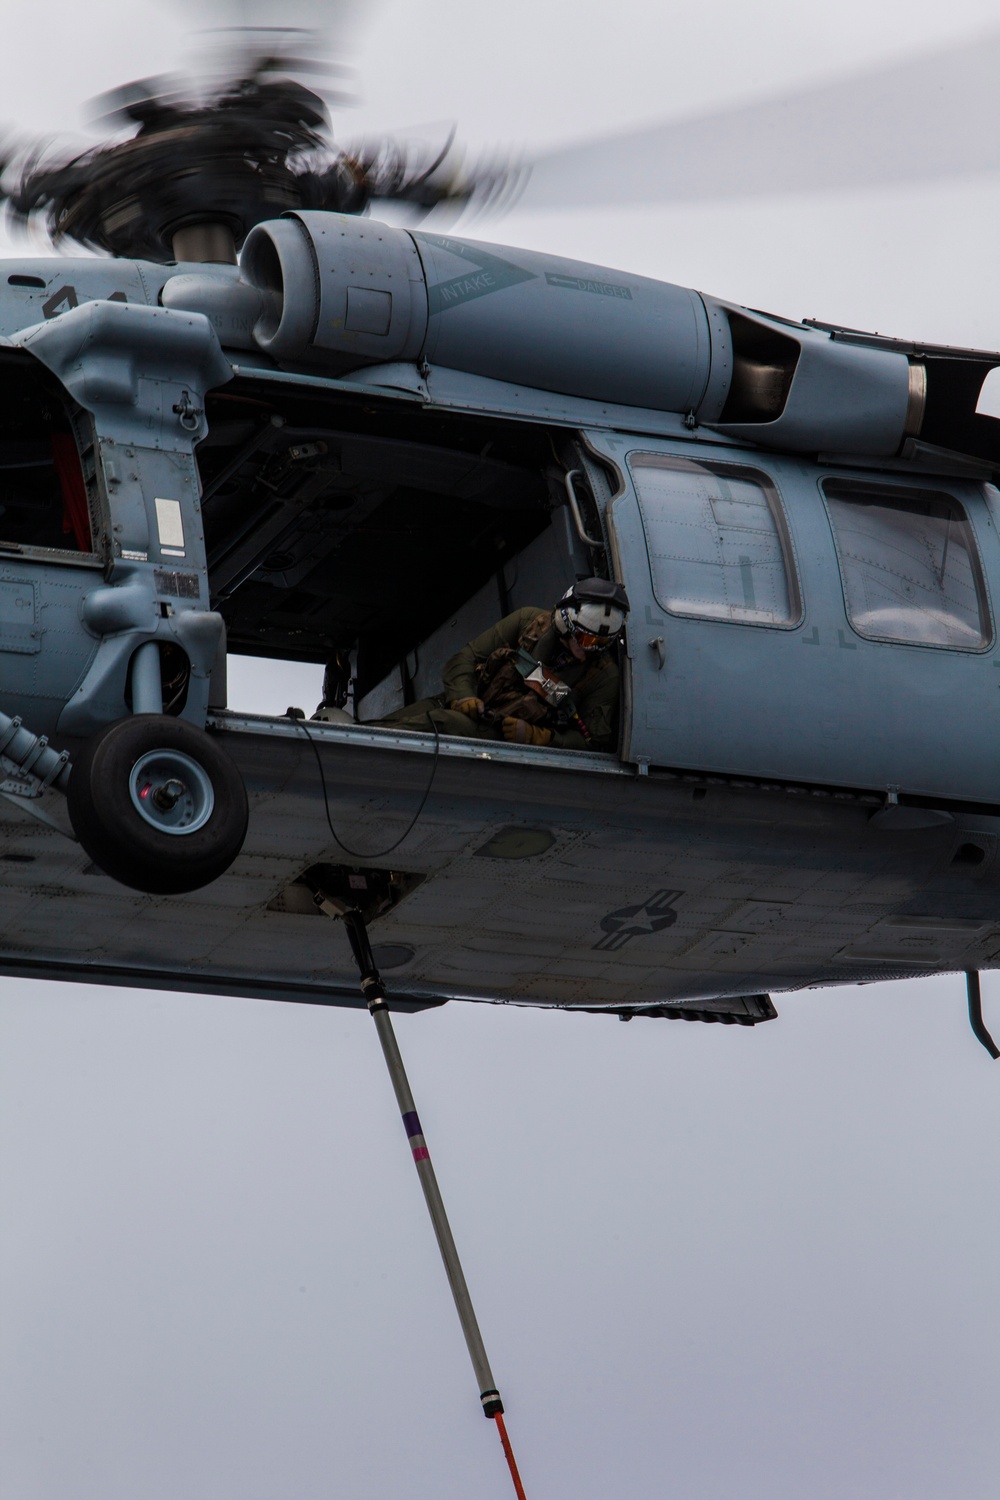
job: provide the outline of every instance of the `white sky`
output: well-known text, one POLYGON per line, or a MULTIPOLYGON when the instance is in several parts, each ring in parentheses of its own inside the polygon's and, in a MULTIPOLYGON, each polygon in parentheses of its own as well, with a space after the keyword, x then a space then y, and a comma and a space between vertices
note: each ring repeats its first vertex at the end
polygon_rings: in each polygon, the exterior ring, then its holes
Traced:
MULTIPOLYGON (((802 1500, 992 1500, 996 1492, 1000 1316, 995 1305, 1000 1072, 970 1036, 960 978, 778 997, 779 1021, 752 1031, 457 1005, 396 1022, 532 1500, 802 1500)), ((492 1425, 484 1421, 370 1021, 364 1013, 7 981, 0 1004, 0 1439, 4 1500, 493 1500, 510 1488, 492 1425)), ((343 133, 457 117, 473 143, 553 142, 765 94, 989 27, 997 10, 988 0, 775 0, 645 4, 508 0, 502 7, 400 2, 383 6, 361 57, 366 104, 343 133)), ((927 189, 620 212, 591 208, 488 228, 489 236, 641 271, 792 316, 810 315, 945 342, 1000 347, 996 270, 1000 181, 984 178, 927 189)), ((74 130, 84 97, 172 63, 183 36, 179 15, 146 3, 8 4, 4 18, 3 114, 28 130, 74 130)), ((236 701, 278 713, 295 698, 311 710, 318 683, 277 670, 237 678, 236 701)), ((986 1001, 1000 1035, 1000 982, 986 978, 986 1001)))

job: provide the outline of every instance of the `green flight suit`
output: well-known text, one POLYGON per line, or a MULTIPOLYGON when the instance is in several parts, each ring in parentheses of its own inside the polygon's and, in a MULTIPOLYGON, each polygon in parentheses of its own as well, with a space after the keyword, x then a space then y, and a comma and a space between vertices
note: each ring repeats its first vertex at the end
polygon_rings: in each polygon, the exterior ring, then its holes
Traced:
MULTIPOLYGON (((389 727, 428 731, 434 726, 439 733, 492 740, 503 740, 501 724, 481 721, 448 707, 452 701, 480 696, 476 669, 497 649, 516 646, 523 631, 543 610, 529 606, 510 614, 462 648, 446 662, 442 672, 444 694, 402 707, 376 723, 389 727)), ((572 690, 585 679, 582 691, 573 693, 576 709, 591 735, 589 745, 576 727, 552 731, 551 745, 560 749, 614 751, 616 743, 619 673, 611 651, 559 669, 558 674, 572 690)), ((559 639, 553 627, 539 640, 535 655, 542 663, 558 647, 559 639)))

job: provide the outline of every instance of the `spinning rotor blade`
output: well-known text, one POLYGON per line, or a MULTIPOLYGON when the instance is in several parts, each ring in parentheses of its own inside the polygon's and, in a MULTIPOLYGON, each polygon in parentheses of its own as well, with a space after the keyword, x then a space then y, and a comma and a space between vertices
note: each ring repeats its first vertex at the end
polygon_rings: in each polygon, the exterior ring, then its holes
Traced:
POLYGON ((290 0, 277 11, 272 0, 172 0, 173 4, 200 28, 195 34, 196 60, 200 65, 204 60, 206 38, 218 37, 227 57, 231 57, 233 44, 258 50, 267 48, 266 39, 296 33, 302 38, 308 38, 323 56, 341 57, 354 51, 361 31, 377 11, 379 0, 290 0))
MULTIPOLYGON (((30 143, 9 148, 0 193, 10 222, 44 227, 54 245, 82 245, 108 253, 150 259, 235 260, 238 247, 254 224, 296 207, 362 212, 377 186, 362 164, 335 146, 330 133, 329 104, 344 101, 330 82, 349 71, 333 53, 345 34, 330 24, 349 14, 347 5, 320 7, 312 0, 298 0, 296 19, 322 19, 323 28, 236 26, 201 35, 190 71, 129 83, 93 102, 92 112, 113 138, 75 155, 30 143)), ((207 0, 211 11, 225 18, 226 0, 207 0)), ((238 7, 247 19, 255 5, 238 7)))
POLYGON ((144 102, 183 108, 224 91, 236 79, 257 75, 265 62, 269 72, 301 81, 330 105, 354 102, 342 92, 342 84, 354 76, 347 60, 356 49, 360 31, 374 16, 380 0, 292 0, 282 11, 277 25, 270 0, 171 0, 172 6, 198 23, 186 62, 180 70, 130 82, 89 101, 87 123, 98 130, 126 126, 144 102))
POLYGON ((595 139, 541 154, 528 164, 529 176, 517 202, 520 208, 539 210, 599 204, 670 203, 864 188, 976 174, 1000 169, 1000 32, 992 31, 964 45, 872 70, 861 75, 790 92, 785 96, 595 139))
POLYGON ((253 224, 295 208, 403 213, 416 221, 432 210, 439 220, 507 210, 686 202, 839 191, 971 175, 1000 169, 1000 103, 994 83, 1000 70, 1000 30, 955 47, 772 98, 586 141, 524 158, 510 153, 468 160, 449 132, 439 145, 383 138, 342 147, 330 132, 329 105, 343 101, 334 84, 345 76, 351 28, 371 14, 371 0, 294 0, 284 26, 260 26, 265 0, 205 0, 210 19, 243 22, 202 34, 190 73, 132 83, 98 101, 103 123, 118 137, 73 157, 36 146, 9 149, 0 196, 12 221, 43 226, 55 244, 82 244, 108 253, 151 259, 232 259, 253 224))

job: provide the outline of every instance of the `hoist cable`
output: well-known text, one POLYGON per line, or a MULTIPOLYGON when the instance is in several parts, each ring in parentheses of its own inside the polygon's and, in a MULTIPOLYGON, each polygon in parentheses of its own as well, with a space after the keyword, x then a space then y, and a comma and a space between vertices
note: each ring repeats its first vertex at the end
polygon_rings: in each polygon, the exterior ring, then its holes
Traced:
POLYGON ((332 820, 326 778, 318 746, 305 721, 288 711, 285 716, 304 733, 314 753, 323 793, 326 820, 333 839, 340 849, 352 857, 364 860, 380 859, 396 850, 414 829, 424 810, 435 780, 440 750, 440 733, 429 712, 426 717, 435 738, 435 747, 429 779, 417 809, 405 830, 395 842, 383 850, 367 852, 354 849, 347 845, 336 832, 332 820))

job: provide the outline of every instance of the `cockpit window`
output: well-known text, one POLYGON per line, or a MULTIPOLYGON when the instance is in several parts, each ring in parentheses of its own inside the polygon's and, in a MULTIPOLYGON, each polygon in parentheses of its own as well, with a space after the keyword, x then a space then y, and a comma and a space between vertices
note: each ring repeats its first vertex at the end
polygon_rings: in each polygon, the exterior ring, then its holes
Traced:
POLYGON ((801 619, 801 604, 784 515, 775 488, 764 474, 745 466, 712 463, 636 452, 629 457, 647 543, 654 595, 664 608, 677 615, 778 627, 792 627, 801 619))
POLYGON ((50 376, 34 362, 21 356, 0 361, 0 538, 0 543, 7 551, 38 548, 72 554, 92 554, 93 546, 90 510, 79 448, 68 411, 50 376))
POLYGON ((35 440, 7 439, 0 433, 0 541, 10 544, 75 552, 91 552, 90 525, 86 495, 75 439, 70 431, 53 431, 35 440))
POLYGON ((936 491, 904 490, 845 480, 827 479, 822 486, 838 552, 848 619, 858 634, 872 639, 971 650, 983 649, 991 642, 992 632, 983 576, 971 527, 962 507, 952 496, 936 491))

